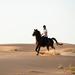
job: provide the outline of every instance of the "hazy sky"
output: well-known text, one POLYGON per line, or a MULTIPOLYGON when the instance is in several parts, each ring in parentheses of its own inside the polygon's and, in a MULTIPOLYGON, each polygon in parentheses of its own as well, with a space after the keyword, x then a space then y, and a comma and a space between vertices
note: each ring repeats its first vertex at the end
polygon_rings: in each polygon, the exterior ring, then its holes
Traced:
POLYGON ((39 29, 42 33, 42 26, 45 24, 47 26, 48 32, 48 36, 51 37, 55 37, 59 42, 70 43, 74 43, 75 45, 75 0, 0 0, 0 43, 33 43, 35 42, 35 38, 32 35, 34 27, 35 28, 39 29))

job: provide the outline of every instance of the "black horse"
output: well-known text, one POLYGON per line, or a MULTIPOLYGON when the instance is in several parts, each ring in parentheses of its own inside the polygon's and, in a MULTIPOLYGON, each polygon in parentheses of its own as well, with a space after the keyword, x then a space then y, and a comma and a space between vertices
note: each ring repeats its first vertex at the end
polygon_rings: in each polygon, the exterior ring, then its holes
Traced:
POLYGON ((55 49, 55 47, 54 47, 54 41, 56 42, 57 45, 64 45, 62 43, 58 43, 57 40, 55 38, 48 38, 48 37, 41 36, 40 31, 37 30, 37 29, 34 29, 34 31, 32 35, 36 37, 36 49, 35 50, 37 52, 37 55, 39 54, 39 51, 40 51, 40 47, 47 47, 47 49, 49 51, 49 47, 51 47, 51 48, 55 49), (53 40, 55 40, 53 41, 53 40))

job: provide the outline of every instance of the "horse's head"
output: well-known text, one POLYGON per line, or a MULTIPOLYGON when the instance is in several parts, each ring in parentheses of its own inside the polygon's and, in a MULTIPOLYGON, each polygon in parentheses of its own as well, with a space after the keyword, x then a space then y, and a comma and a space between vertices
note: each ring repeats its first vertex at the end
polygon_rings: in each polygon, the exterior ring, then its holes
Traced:
POLYGON ((40 32, 36 29, 34 29, 34 31, 32 35, 33 36, 41 36, 40 32))

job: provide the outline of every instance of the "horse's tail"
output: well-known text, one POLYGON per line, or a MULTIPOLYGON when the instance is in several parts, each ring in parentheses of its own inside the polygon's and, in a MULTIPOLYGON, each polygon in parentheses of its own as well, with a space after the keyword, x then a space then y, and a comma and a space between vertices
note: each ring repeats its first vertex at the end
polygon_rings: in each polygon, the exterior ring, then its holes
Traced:
POLYGON ((63 45, 63 43, 59 43, 56 39, 57 38, 50 38, 55 41, 57 45, 63 45))

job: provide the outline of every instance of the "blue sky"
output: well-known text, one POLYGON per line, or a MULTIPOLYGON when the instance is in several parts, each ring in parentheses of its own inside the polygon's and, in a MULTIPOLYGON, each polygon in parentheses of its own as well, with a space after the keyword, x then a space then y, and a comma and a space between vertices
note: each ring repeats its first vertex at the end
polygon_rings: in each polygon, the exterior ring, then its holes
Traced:
POLYGON ((45 24, 47 26, 48 32, 48 36, 51 37, 55 37, 59 42, 70 43, 74 43, 75 45, 75 33, 74 35, 75 29, 75 0, 0 0, 0 43, 35 43, 35 39, 36 38, 32 37, 33 29, 36 28, 40 30, 42 34, 42 26, 45 24))

